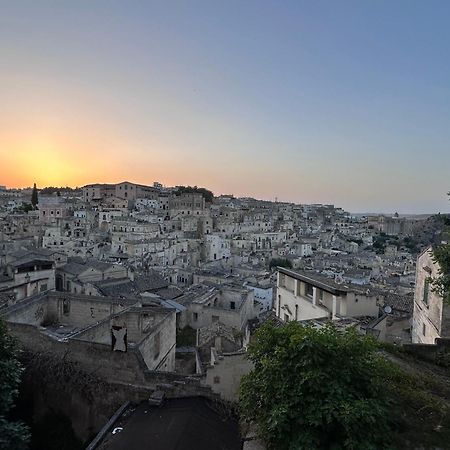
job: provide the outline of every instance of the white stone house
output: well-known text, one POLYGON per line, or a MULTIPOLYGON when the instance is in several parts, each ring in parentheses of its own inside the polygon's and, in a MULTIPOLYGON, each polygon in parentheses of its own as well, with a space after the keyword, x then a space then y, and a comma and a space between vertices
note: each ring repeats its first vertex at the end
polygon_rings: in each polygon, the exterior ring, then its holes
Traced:
POLYGON ((337 284, 332 280, 312 272, 302 272, 279 268, 277 279, 277 291, 275 309, 276 315, 281 319, 287 322, 293 320, 299 321, 328 318, 334 320, 347 317, 370 316, 378 316, 381 299, 375 295, 371 294, 369 290, 365 290, 358 287, 344 284, 337 284))

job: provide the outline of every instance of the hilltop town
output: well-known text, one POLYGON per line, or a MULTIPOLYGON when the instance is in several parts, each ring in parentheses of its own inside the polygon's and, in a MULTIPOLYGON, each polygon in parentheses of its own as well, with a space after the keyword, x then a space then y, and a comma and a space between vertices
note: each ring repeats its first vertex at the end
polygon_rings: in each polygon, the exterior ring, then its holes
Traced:
POLYGON ((213 400, 236 401, 241 377, 252 369, 244 354, 255 331, 268 320, 280 326, 294 320, 320 328, 330 321, 342 328, 353 326, 361 333, 392 344, 433 343, 443 335, 444 325, 438 329, 433 315, 424 312, 422 303, 434 299, 433 292, 424 300, 422 271, 435 270, 425 248, 444 240, 445 216, 353 215, 334 205, 275 202, 225 195, 215 196, 207 189, 195 187, 168 187, 156 182, 151 186, 125 182, 114 184, 91 184, 80 188, 12 189, 0 188, 0 316, 26 349, 35 386, 55 409, 65 407, 77 435, 85 441, 102 428, 116 408, 127 400, 149 398, 158 405, 162 400, 200 396, 213 400), (79 392, 69 397, 57 387, 66 364, 71 365, 65 376, 81 379, 79 392), (81 403, 91 414, 78 414, 81 403), (98 394, 92 392, 92 383, 98 383, 98 394))

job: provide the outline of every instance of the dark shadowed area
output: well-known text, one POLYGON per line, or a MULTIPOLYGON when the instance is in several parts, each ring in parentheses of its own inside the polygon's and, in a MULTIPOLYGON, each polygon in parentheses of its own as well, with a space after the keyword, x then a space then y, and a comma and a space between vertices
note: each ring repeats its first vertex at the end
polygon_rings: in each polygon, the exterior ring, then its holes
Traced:
POLYGON ((125 449, 142 450, 209 450, 213 449, 230 450, 240 450, 242 446, 238 423, 236 418, 222 410, 216 409, 214 403, 199 397, 191 398, 169 399, 160 407, 149 406, 145 401, 135 408, 128 409, 114 425, 98 448, 105 450, 121 450, 125 449))

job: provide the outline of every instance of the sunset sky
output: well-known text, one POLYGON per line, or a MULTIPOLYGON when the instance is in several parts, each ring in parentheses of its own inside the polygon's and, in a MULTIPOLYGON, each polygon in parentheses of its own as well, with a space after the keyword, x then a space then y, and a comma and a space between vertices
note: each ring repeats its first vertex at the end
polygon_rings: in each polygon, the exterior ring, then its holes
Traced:
POLYGON ((332 203, 354 212, 449 212, 450 205, 445 195, 450 189, 450 1, 389 0, 385 1, 311 1, 192 0, 186 1, 0 0, 0 184, 12 187, 56 185, 78 186, 93 182, 114 182, 126 180, 149 184, 157 180, 167 185, 188 184, 208 187, 215 192, 303 203, 332 203))

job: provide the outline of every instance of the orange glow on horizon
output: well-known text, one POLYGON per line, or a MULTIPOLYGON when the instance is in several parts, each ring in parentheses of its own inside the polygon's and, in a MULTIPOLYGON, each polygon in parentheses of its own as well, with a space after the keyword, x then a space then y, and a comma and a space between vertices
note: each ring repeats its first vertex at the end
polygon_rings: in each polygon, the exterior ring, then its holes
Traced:
POLYGON ((64 186, 77 187, 92 183, 115 183, 127 180, 131 182, 151 185, 155 180, 167 185, 182 184, 182 175, 188 173, 185 166, 181 172, 179 167, 169 172, 170 162, 162 151, 162 156, 155 154, 149 155, 145 159, 136 154, 125 145, 109 146, 107 150, 103 146, 90 143, 83 142, 79 139, 70 140, 60 137, 45 138, 36 136, 24 139, 1 136, 0 141, 0 185, 5 185, 11 188, 20 188, 29 187, 36 183, 38 187, 53 186, 64 186))

